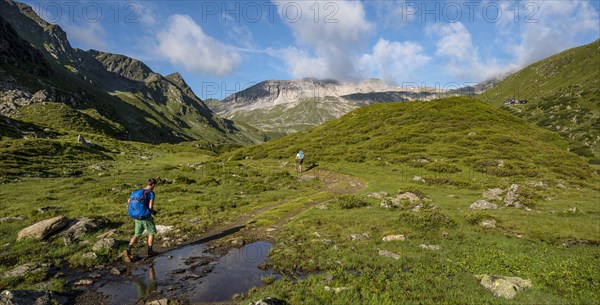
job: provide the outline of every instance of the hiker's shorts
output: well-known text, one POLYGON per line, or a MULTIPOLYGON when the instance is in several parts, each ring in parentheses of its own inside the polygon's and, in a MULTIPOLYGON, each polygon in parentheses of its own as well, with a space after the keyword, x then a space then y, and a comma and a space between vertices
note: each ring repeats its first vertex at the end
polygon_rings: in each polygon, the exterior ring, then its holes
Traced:
POLYGON ((156 235, 156 227, 154 221, 152 217, 150 217, 150 218, 142 220, 140 220, 134 219, 135 227, 134 233, 137 237, 141 236, 145 229, 147 231, 149 235, 156 235))

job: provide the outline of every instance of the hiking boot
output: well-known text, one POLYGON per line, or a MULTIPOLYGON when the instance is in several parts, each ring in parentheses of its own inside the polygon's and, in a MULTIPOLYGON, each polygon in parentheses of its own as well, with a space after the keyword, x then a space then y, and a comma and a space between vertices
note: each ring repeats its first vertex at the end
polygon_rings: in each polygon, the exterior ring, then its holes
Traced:
POLYGON ((131 259, 131 255, 129 250, 125 250, 123 253, 123 259, 126 263, 130 263, 132 261, 131 259))
POLYGON ((151 248, 149 248, 148 251, 148 257, 152 257, 158 255, 158 252, 156 252, 151 248))

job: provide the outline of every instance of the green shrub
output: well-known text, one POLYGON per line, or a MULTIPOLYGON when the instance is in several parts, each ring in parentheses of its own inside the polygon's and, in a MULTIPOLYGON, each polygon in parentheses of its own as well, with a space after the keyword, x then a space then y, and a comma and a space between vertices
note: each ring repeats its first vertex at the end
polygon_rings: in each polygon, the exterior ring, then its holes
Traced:
POLYGON ((219 180, 213 177, 208 177, 200 180, 197 184, 201 185, 202 186, 218 186, 221 184, 219 180))
POLYGON ((370 204, 358 196, 352 195, 342 195, 335 198, 336 202, 336 203, 340 208, 345 209, 361 208, 369 205, 370 204))
POLYGON ((475 213, 470 213, 465 216, 465 219, 468 223, 473 224, 478 224, 482 221, 488 219, 493 219, 497 221, 498 220, 494 217, 482 212, 473 212, 475 213))
POLYGON ((414 187, 408 187, 410 188, 406 188, 400 189, 398 190, 398 194, 402 194, 408 192, 412 193, 416 195, 420 198, 425 198, 427 197, 425 193, 421 189, 414 187))

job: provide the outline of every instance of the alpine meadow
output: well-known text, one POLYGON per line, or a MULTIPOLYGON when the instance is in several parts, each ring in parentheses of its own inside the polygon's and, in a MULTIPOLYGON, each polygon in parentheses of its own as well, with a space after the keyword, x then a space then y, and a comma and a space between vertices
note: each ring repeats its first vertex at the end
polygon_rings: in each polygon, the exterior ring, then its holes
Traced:
POLYGON ((362 304, 383 305, 410 304, 600 304, 600 9, 595 1, 494 2, 406 1, 199 1, 65 2, 0 0, 0 304, 149 305, 217 304, 284 305, 362 304), (132 200, 149 216, 134 217, 127 213, 132 200), (438 82, 461 84, 439 87, 438 82), (490 18, 491 7, 499 13, 490 18))

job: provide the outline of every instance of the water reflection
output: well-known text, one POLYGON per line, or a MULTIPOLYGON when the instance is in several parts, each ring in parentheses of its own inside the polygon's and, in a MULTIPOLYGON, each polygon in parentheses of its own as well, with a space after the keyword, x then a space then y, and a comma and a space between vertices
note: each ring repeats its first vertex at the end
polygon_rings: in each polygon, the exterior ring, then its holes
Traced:
POLYGON ((134 278, 134 283, 136 287, 137 291, 138 300, 145 300, 152 296, 157 294, 156 287, 157 289, 156 275, 153 264, 151 264, 148 269, 148 283, 141 278, 134 278))

